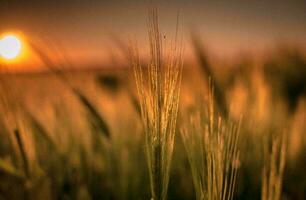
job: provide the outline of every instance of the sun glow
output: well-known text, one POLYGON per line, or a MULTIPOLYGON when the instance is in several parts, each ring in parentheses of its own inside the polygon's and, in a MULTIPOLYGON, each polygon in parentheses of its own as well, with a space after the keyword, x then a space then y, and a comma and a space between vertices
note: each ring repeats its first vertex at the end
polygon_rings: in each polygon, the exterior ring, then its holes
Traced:
POLYGON ((20 39, 17 36, 13 35, 4 35, 0 40, 0 56, 7 60, 13 60, 17 58, 21 53, 22 47, 22 43, 20 39))

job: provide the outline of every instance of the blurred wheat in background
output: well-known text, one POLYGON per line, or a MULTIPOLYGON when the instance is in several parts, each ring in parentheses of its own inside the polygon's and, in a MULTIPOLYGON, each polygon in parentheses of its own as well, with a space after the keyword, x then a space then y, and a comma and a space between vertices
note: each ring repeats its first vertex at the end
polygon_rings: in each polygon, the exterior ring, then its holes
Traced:
POLYGON ((120 68, 115 55, 110 68, 84 69, 76 70, 63 48, 55 41, 27 39, 22 40, 45 68, 40 72, 32 72, 16 73, 9 71, 13 61, 0 63, 0 199, 83 199, 147 199, 158 200, 173 199, 222 200, 245 199, 280 200, 306 200, 306 174, 304 169, 306 165, 306 124, 306 55, 302 45, 281 45, 267 51, 264 56, 246 53, 231 60, 223 60, 209 52, 209 47, 203 44, 201 34, 193 30, 183 41, 180 30, 179 16, 174 26, 173 37, 162 30, 164 20, 155 9, 149 9, 147 20, 147 29, 149 53, 143 47, 142 40, 128 43, 131 38, 121 38, 113 34, 113 45, 118 47, 124 61, 120 68), (188 49, 197 62, 185 61, 185 50, 188 49), (55 53, 61 56, 61 61, 56 59, 55 53))

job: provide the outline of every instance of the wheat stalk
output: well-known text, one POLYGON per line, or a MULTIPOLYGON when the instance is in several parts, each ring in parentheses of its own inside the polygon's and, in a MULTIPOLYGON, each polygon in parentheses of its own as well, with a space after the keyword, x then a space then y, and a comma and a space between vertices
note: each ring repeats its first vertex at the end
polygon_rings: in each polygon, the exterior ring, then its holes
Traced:
POLYGON ((187 154, 191 169, 196 196, 197 200, 228 200, 233 199, 233 195, 235 187, 235 183, 239 161, 239 153, 237 145, 238 140, 240 123, 233 123, 228 124, 222 121, 221 117, 216 117, 213 100, 213 90, 211 86, 209 92, 206 114, 200 111, 190 117, 189 123, 181 131, 183 141, 187 154))
POLYGON ((264 166, 262 170, 262 178, 261 199, 264 200, 281 200, 281 195, 283 175, 285 167, 286 157, 286 149, 285 134, 280 135, 272 136, 271 146, 269 146, 270 142, 266 140, 264 144, 264 166))
POLYGON ((146 136, 146 147, 148 162, 150 177, 152 199, 157 200, 166 199, 169 179, 169 174, 174 142, 174 139, 178 109, 182 70, 183 63, 182 60, 182 46, 178 43, 176 34, 174 44, 170 49, 170 54, 164 59, 163 50, 162 39, 158 23, 158 17, 156 9, 149 10, 148 25, 148 31, 150 46, 150 53, 151 59, 149 64, 145 70, 140 64, 138 48, 134 46, 131 50, 132 60, 138 93, 142 119, 144 125, 146 136))

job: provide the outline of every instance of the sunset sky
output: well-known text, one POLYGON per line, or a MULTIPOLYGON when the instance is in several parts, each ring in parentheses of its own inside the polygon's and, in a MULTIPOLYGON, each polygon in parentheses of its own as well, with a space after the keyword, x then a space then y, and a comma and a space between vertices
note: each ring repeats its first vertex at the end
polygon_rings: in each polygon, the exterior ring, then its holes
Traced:
MULTIPOLYGON (((22 33, 27 38, 34 40, 40 38, 51 40, 66 52, 71 62, 79 64, 98 63, 108 63, 118 50, 112 39, 114 35, 127 41, 130 38, 137 38, 140 47, 146 46, 146 19, 147 11, 153 1, 159 9, 159 15, 162 29, 166 35, 174 30, 176 23, 176 15, 179 10, 186 40, 188 42, 188 37, 191 30, 197 31, 207 46, 214 52, 220 55, 234 54, 242 50, 260 49, 278 42, 290 42, 297 43, 306 48, 306 0, 289 0, 285 1, 279 0, 266 1, 254 0, 211 1, 205 0, 166 0, 162 1, 130 0, 114 0, 110 1, 94 0, 52 0, 48 1, 34 0, 0 0, 0 32, 15 31, 22 33)), ((28 58, 29 63, 32 59, 28 58)))

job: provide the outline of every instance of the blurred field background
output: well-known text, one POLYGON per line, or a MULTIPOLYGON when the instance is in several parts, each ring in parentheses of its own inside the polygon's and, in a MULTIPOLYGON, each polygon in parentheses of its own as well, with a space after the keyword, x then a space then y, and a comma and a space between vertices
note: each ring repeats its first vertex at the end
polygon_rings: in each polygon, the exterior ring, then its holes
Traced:
MULTIPOLYGON (((107 49, 102 52, 102 57, 108 57, 108 62, 100 65, 95 62, 85 64, 84 60, 89 60, 100 54, 96 50, 85 51, 84 55, 96 52, 90 56, 80 57, 80 68, 74 66, 84 44, 80 41, 80 48, 75 48, 75 44, 66 50, 59 41, 69 43, 70 39, 52 39, 52 35, 39 41, 28 38, 24 40, 42 67, 23 70, 23 63, 0 63, 0 199, 150 199, 150 180, 145 147, 145 128, 142 123, 141 109, 129 52, 129 39, 138 39, 140 50, 141 62, 144 66, 150 62, 148 58, 150 54, 144 46, 150 46, 143 35, 139 37, 123 37, 118 30, 109 34, 107 49), (11 70, 10 67, 15 67, 22 70, 11 70), (74 48, 80 51, 69 51, 74 48)), ((240 121, 240 128, 237 146, 240 158, 228 161, 237 171, 233 199, 302 200, 306 198, 306 52, 304 40, 298 37, 297 41, 279 40, 266 48, 239 50, 234 52, 232 56, 223 56, 221 44, 211 45, 216 39, 209 40, 212 32, 204 37, 194 24, 184 35, 185 59, 183 68, 179 107, 167 199, 199 199, 195 186, 194 173, 184 134, 193 134, 193 124, 197 116, 205 123, 211 119, 204 113, 209 105, 212 90, 216 116, 226 122, 240 121)), ((168 28, 165 34, 161 33, 162 41, 168 45, 171 39, 168 28)), ((162 28, 170 21, 163 16, 159 18, 162 28)), ((247 38, 247 45, 253 45, 257 48, 255 38, 252 44, 247 38)), ((144 22, 140 32, 148 31, 144 22)), ((136 33, 140 28, 130 25, 136 33)), ((235 36, 233 43, 239 41, 239 36, 235 36)), ((231 41, 223 48, 230 49, 231 41)), ((171 27, 175 27, 176 21, 172 20, 171 27)), ((93 25, 91 31, 98 27, 93 25)), ((261 45, 266 44, 263 38, 261 45)), ((298 35, 294 32, 288 35, 298 35)))
MULTIPOLYGON (((0 164, 1 184, 1 199, 20 199, 26 193, 33 199, 147 199, 149 194, 149 185, 144 147, 144 137, 141 127, 139 114, 135 105, 137 98, 132 71, 129 67, 115 70, 63 71, 69 82, 80 94, 74 91, 53 72, 17 74, 1 74, 1 92, 4 99, 1 106, 1 160, 0 164), (15 134, 17 126, 22 144, 22 151, 15 134), (106 124, 108 136, 98 120, 101 118, 106 124)), ((203 68, 209 68, 214 75, 215 81, 224 96, 224 109, 229 117, 236 119, 243 115, 239 148, 241 157, 237 180, 237 186, 234 199, 259 199, 261 188, 261 171, 264 165, 262 146, 267 135, 286 133, 287 153, 283 182, 282 199, 305 199, 305 193, 305 127, 305 93, 306 61, 302 51, 292 47, 281 47, 272 52, 258 64, 252 57, 244 56, 233 63, 227 62, 226 71, 212 64, 211 59, 197 48, 196 53, 201 63, 194 66, 184 64, 179 119, 188 117, 188 113, 204 105, 205 90, 208 80, 203 68)), ((176 136, 169 188, 169 199, 194 199, 193 185, 187 158, 179 132, 176 136)), ((179 120, 177 126, 180 127, 183 122, 179 120)), ((202 45, 197 43, 197 47, 202 45)))

